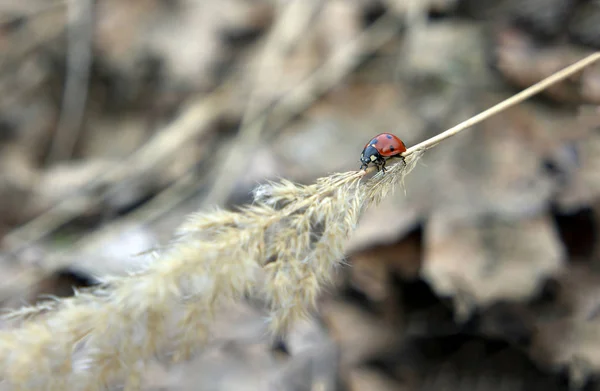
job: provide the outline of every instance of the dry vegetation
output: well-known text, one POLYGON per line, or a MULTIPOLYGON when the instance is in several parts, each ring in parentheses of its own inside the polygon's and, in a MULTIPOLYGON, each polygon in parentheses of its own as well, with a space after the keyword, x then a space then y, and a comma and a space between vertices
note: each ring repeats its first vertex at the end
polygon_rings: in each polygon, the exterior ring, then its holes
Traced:
POLYGON ((156 389, 267 390, 564 390, 570 386, 593 390, 600 371, 598 241, 600 186, 600 64, 591 65, 526 102, 508 101, 501 112, 482 122, 484 110, 600 48, 600 6, 594 1, 539 0, 317 1, 86 0, 9 2, 0 4, 0 240, 0 299, 7 312, 0 330, 0 390, 33 390, 156 389), (406 167, 398 163, 384 175, 357 172, 359 151, 369 137, 386 130, 401 136, 409 147, 406 167), (471 116, 472 121, 449 131, 475 126, 425 153, 440 140, 434 136, 471 116))

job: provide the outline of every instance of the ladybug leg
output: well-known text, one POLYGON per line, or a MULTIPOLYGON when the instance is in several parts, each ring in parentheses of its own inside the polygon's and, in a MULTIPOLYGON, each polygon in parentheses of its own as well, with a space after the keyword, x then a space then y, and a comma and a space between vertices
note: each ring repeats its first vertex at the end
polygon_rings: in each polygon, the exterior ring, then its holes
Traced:
POLYGON ((390 158, 391 159, 400 159, 403 163, 404 166, 406 166, 406 162, 404 156, 400 155, 396 155, 390 158))
POLYGON ((385 174, 386 170, 386 166, 385 168, 386 161, 384 158, 380 158, 374 162, 376 165, 379 173, 380 170, 383 171, 385 174))

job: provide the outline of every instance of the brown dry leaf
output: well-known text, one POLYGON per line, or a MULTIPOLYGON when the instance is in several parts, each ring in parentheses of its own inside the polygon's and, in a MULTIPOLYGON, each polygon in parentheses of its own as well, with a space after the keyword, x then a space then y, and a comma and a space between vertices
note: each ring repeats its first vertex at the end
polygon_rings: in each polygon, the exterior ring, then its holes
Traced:
POLYGON ((597 274, 591 272, 589 264, 583 263, 570 265, 559 277, 556 298, 544 308, 531 308, 531 315, 535 320, 535 333, 530 347, 528 351, 533 360, 543 367, 556 371, 565 368, 569 370, 573 384, 580 386, 593 374, 597 373, 600 369, 600 340, 598 310, 600 306, 600 280, 597 274))
POLYGON ((420 235, 416 233, 410 235, 400 242, 388 245, 379 245, 375 242, 369 247, 355 253, 351 257, 352 266, 349 270, 350 277, 349 281, 353 286, 366 294, 374 302, 380 301, 389 296, 389 274, 394 273, 406 279, 412 279, 417 278, 421 267, 421 252, 420 235))
POLYGON ((287 339, 291 355, 271 378, 270 385, 272 390, 290 391, 305 390, 334 391, 339 389, 339 376, 340 348, 330 338, 319 322, 314 321, 301 323, 287 339))
POLYGON ((346 369, 355 365, 370 357, 390 348, 401 335, 399 331, 395 330, 384 322, 375 318, 368 313, 353 305, 333 299, 324 302, 320 309, 324 322, 327 326, 332 338, 340 348, 341 362, 342 368, 346 369))
MULTIPOLYGON (((442 210, 475 215, 492 211, 503 215, 514 216, 531 215, 545 209, 549 203, 555 186, 554 178, 543 172, 543 160, 555 135, 546 127, 545 113, 536 110, 526 103, 519 107, 510 109, 458 137, 444 142, 444 146, 430 151, 406 182, 406 190, 409 206, 397 211, 397 217, 387 217, 386 221, 401 219, 407 214, 419 213, 424 214, 436 210, 442 210)), ((410 107, 417 114, 442 128, 451 126, 472 115, 475 108, 485 109, 509 96, 509 92, 495 93, 483 87, 496 87, 497 78, 480 63, 485 59, 480 49, 484 43, 472 37, 482 34, 471 26, 462 26, 450 36, 441 33, 451 30, 451 26, 437 27, 417 35, 413 50, 423 58, 416 55, 409 59, 405 72, 413 77, 412 82, 407 84, 416 93, 411 95, 410 107), (468 42, 466 47, 474 49, 469 52, 447 53, 461 39, 468 42), (421 51, 421 44, 425 44, 432 51, 421 51), (433 53, 442 55, 442 61, 433 53)))
POLYGON ((374 304, 381 303, 390 297, 389 272, 387 265, 375 256, 363 255, 365 256, 356 256, 352 258, 352 266, 350 270, 350 274, 349 283, 351 287, 366 295, 374 304))
MULTIPOLYGON (((416 31, 409 35, 406 49, 397 57, 395 79, 401 82, 400 86, 407 98, 404 103, 412 116, 417 116, 426 128, 425 138, 432 136, 443 129, 454 125, 475 114, 480 103, 477 99, 480 89, 494 86, 495 77, 486 66, 483 49, 486 45, 484 31, 480 25, 469 23, 441 22, 424 26, 418 26, 416 31)), ((410 128, 410 124, 400 123, 395 126, 401 129, 410 128)))
POLYGON ((519 220, 511 220, 494 217, 475 219, 434 212, 426 226, 425 233, 425 256, 423 268, 423 275, 439 295, 453 297, 459 318, 465 319, 476 306, 487 307, 500 300, 515 301, 527 300, 536 294, 544 280, 559 273, 564 266, 564 250, 550 218, 543 215, 519 220))
MULTIPOLYGON (((138 88, 143 82, 138 67, 149 59, 160 62, 162 75, 161 82, 166 88, 200 89, 210 86, 214 80, 213 68, 223 60, 226 53, 223 44, 219 39, 218 32, 236 19, 235 15, 249 10, 242 2, 230 0, 223 2, 178 2, 171 4, 154 0, 142 2, 125 2, 111 0, 98 3, 97 18, 96 45, 101 56, 102 62, 121 73, 133 88, 138 88)), ((253 19, 253 15, 247 12, 248 18, 253 19)))
POLYGON ((588 112, 587 111, 582 114, 583 129, 587 128, 587 132, 583 133, 584 137, 579 137, 572 142, 569 148, 565 153, 571 162, 571 169, 564 185, 560 188, 556 198, 559 205, 566 210, 573 210, 592 203, 597 199, 600 194, 600 133, 593 130, 593 126, 596 122, 600 123, 600 113, 595 110, 588 112))
MULTIPOLYGON (((495 52, 496 67, 509 82, 521 88, 527 87, 574 62, 585 55, 586 51, 569 45, 555 45, 543 48, 536 45, 528 35, 515 29, 507 28, 498 32, 496 37, 497 45, 495 52)), ((584 80, 580 73, 545 90, 542 94, 559 102, 568 104, 579 103, 599 103, 594 96, 584 92, 584 80)))
POLYGON ((543 171, 543 159, 548 149, 548 140, 551 136, 540 120, 530 113, 527 107, 511 109, 500 116, 489 119, 477 129, 446 142, 444 147, 431 152, 424 160, 427 167, 417 167, 413 176, 422 178, 407 178, 408 196, 415 202, 427 205, 427 210, 453 214, 478 216, 484 214, 493 213, 511 218, 534 215, 548 208, 556 184, 555 179, 543 171))
MULTIPOLYGON (((424 214, 423 208, 414 197, 407 198, 403 192, 403 189, 399 189, 396 193, 386 198, 382 203, 368 211, 361 219, 358 228, 353 234, 348 245, 348 252, 351 253, 367 249, 380 244, 390 244, 395 242, 401 237, 405 235, 418 224, 424 214)), ((414 190, 406 190, 411 192, 414 190)))
POLYGON ((585 101, 591 102, 595 102, 597 106, 600 105, 600 65, 591 66, 582 72, 581 84, 582 86, 582 94, 585 101))

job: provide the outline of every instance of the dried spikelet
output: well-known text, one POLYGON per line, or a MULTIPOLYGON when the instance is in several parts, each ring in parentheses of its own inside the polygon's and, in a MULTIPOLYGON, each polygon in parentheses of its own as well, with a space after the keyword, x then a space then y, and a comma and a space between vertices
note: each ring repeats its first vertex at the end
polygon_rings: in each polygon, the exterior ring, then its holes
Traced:
POLYGON ((0 332, 0 375, 8 389, 84 390, 104 389, 106 385, 123 382, 127 390, 139 389, 142 371, 147 360, 160 356, 175 361, 187 359, 207 341, 215 309, 226 301, 238 299, 248 293, 265 299, 269 305, 271 331, 281 332, 314 308, 321 288, 331 280, 336 267, 343 263, 344 243, 355 228, 364 206, 380 200, 414 165, 416 153, 407 157, 408 168, 401 164, 390 167, 385 176, 380 173, 362 184, 363 172, 352 172, 337 174, 320 179, 312 186, 300 186, 287 181, 260 186, 254 193, 254 203, 235 212, 221 211, 194 214, 180 227, 176 238, 159 258, 142 270, 122 278, 112 278, 100 287, 79 293, 75 297, 42 304, 36 308, 18 310, 8 316, 26 316, 19 328, 0 332))
POLYGON ((389 168, 384 176, 382 172, 380 172, 372 177, 365 189, 365 197, 371 205, 376 205, 391 192, 395 189, 395 184, 399 182, 404 183, 404 177, 415 168, 417 163, 424 153, 424 150, 417 149, 404 159, 404 164, 397 164, 389 168))

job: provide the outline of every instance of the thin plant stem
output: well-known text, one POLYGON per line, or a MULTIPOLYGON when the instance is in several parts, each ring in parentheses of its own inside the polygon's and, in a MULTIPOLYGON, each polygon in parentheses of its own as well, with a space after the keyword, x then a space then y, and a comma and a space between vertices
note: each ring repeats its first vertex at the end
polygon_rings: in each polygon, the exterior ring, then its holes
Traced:
POLYGON ((409 148, 403 154, 405 157, 417 151, 424 151, 453 136, 468 128, 480 123, 488 118, 522 102, 531 97, 543 91, 549 87, 565 79, 582 70, 600 59, 600 52, 596 52, 592 54, 533 85, 511 97, 453 127, 437 135, 409 148))

